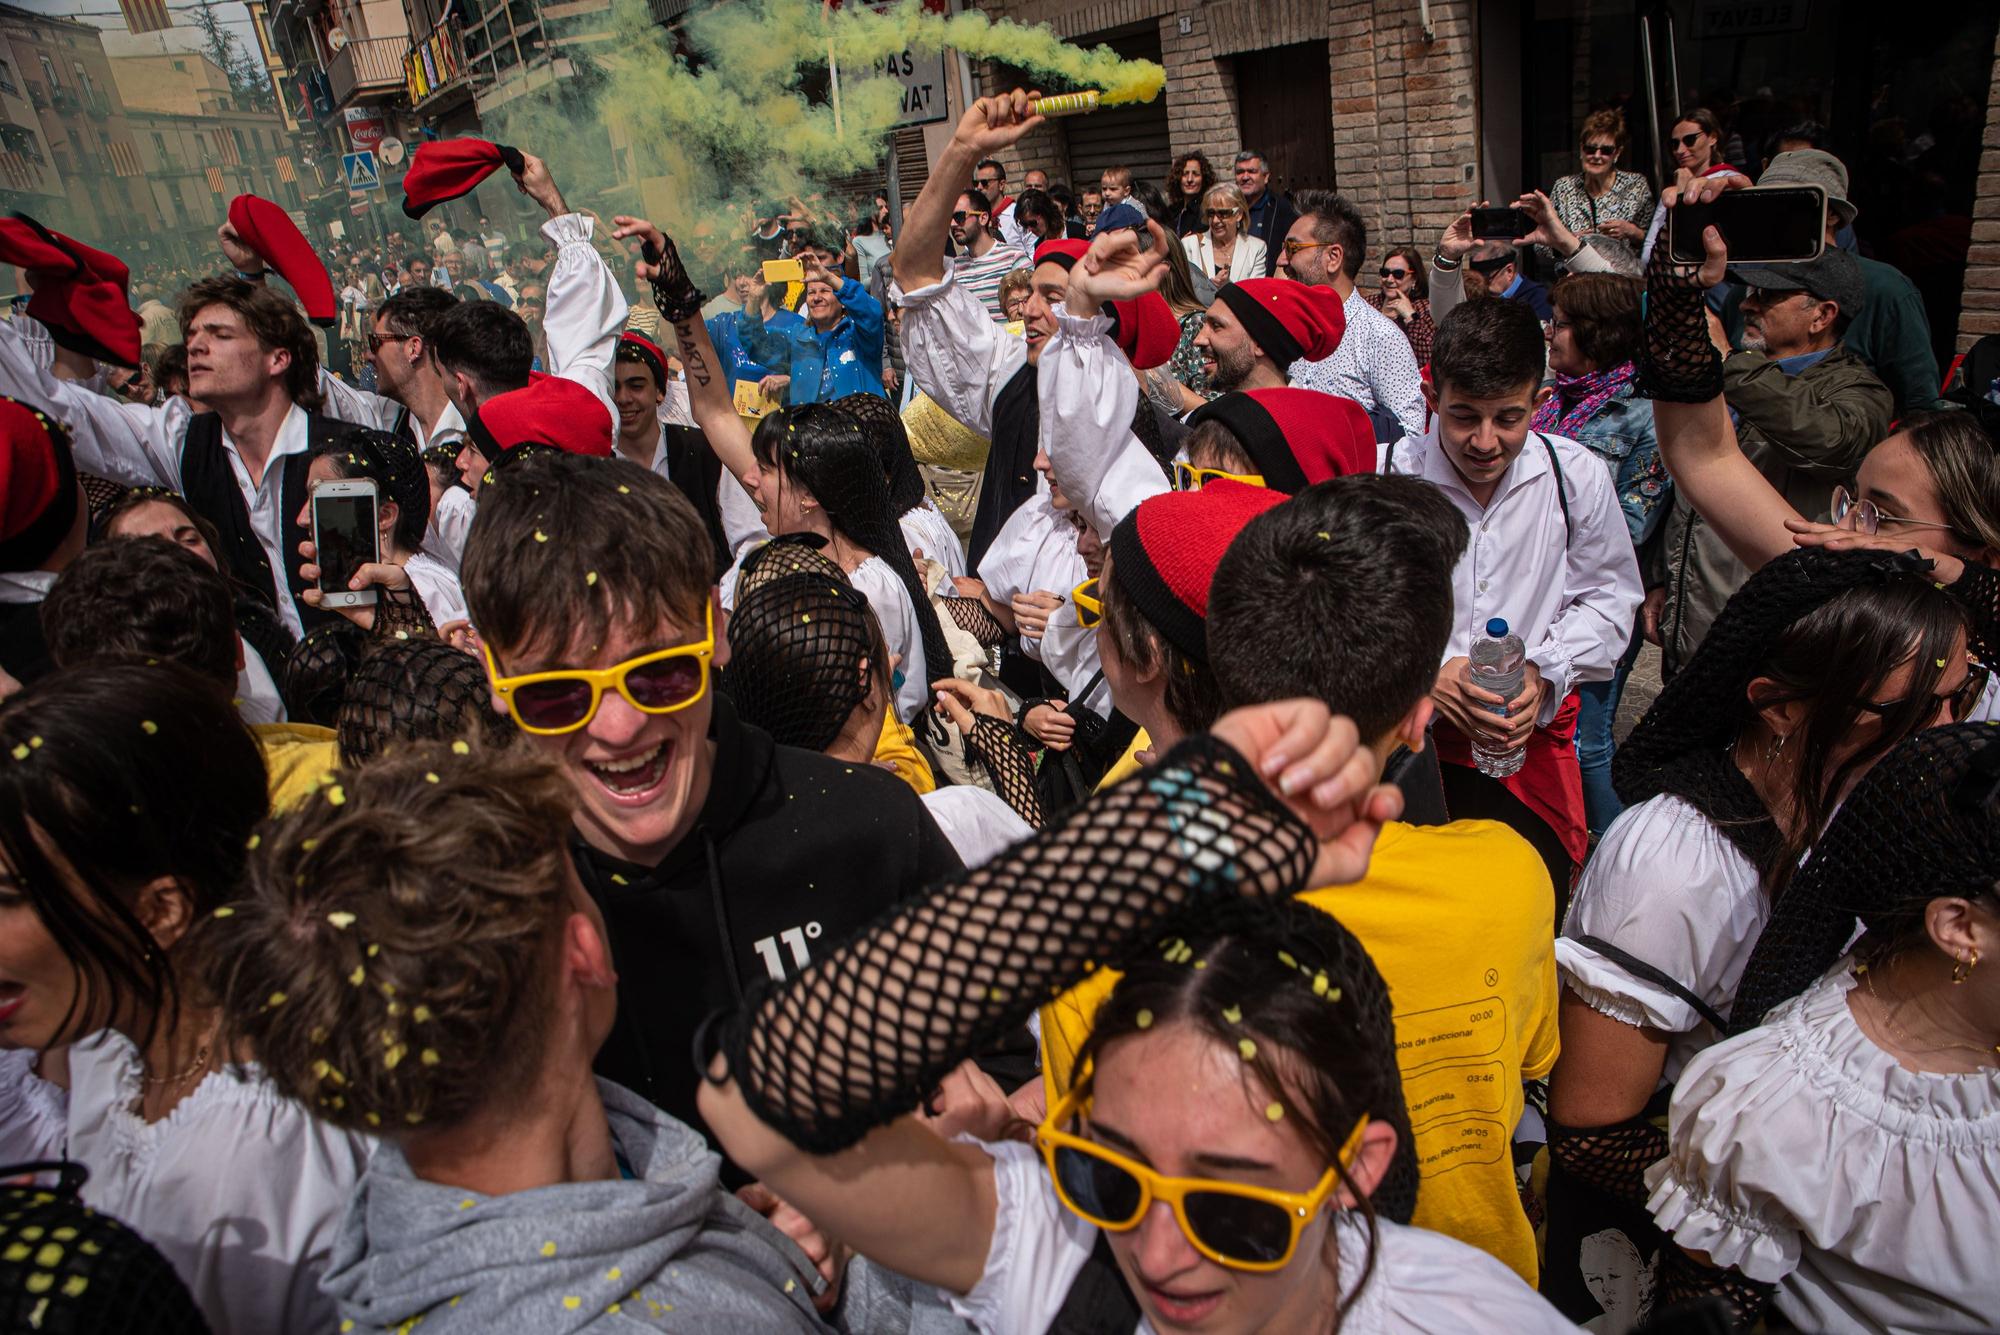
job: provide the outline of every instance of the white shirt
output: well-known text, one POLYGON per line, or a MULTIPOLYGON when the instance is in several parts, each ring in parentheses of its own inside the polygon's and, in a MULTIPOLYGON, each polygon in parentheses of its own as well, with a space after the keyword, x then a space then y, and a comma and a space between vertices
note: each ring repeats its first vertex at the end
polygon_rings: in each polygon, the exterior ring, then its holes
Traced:
POLYGON ((920 551, 925 559, 935 562, 951 576, 960 577, 966 574, 965 552, 962 544, 946 518, 927 494, 921 503, 898 516, 898 523, 913 557, 920 551))
MULTIPOLYGON (((1420 1332, 1505 1331, 1512 1335, 1575 1331, 1550 1305, 1497 1260, 1453 1238, 1378 1219, 1373 1272, 1342 1318, 1341 1335, 1382 1335, 1420 1332)), ((993 1157, 997 1203, 992 1240, 982 1276, 968 1294, 949 1297, 955 1313, 991 1335, 1038 1335, 1048 1329, 1093 1250, 1098 1230, 1060 1204, 1037 1152, 1023 1143, 976 1144, 993 1157)), ((1363 1273, 1367 1243, 1363 1224, 1350 1212, 1341 1212, 1339 1220, 1339 1271, 1344 1283, 1363 1273)), ((1135 1335, 1156 1335, 1150 1322, 1142 1317, 1135 1335)), ((1292 1264, 1312 1264, 1303 1255, 1292 1264)))
POLYGON ((458 576, 446 563, 426 552, 418 552, 405 562, 404 568, 435 626, 441 627, 452 621, 468 619, 468 613, 458 576))
POLYGON ((939 788, 919 796, 927 810, 969 871, 983 865, 996 855, 1034 833, 1034 829, 997 795, 977 786, 965 784, 939 788))
POLYGON ((43 602, 59 576, 57 572, 43 571, 0 572, 0 604, 30 605, 43 602))
POLYGON ((349 1197, 373 1150, 370 1141, 315 1121, 302 1106, 281 1096, 253 1064, 243 1068, 244 1080, 229 1071, 211 1072, 164 1120, 148 1124, 137 1115, 143 1070, 132 1042, 113 1031, 103 1031, 74 1044, 69 1053, 71 1085, 67 1094, 30 1072, 36 1053, 18 1048, 0 1054, 0 1092, 0 1149, 8 1161, 70 1157, 91 1170, 81 1194, 84 1204, 122 1220, 158 1248, 178 1273, 217 1335, 260 1335, 275 1331, 332 1331, 335 1305, 318 1290, 349 1197))
POLYGON ((1168 478, 1150 452, 1131 430, 1141 387, 1126 356, 1110 336, 1111 320, 1105 314, 1079 319, 1058 306, 1056 331, 1044 346, 1037 362, 1040 443, 1059 485, 1102 541, 1108 541, 1117 524, 1144 500, 1172 489, 1168 478))
POLYGON ((724 468, 717 482, 718 510, 731 562, 719 585, 719 599, 726 610, 733 610, 736 586, 743 558, 752 549, 769 540, 772 536, 755 502, 734 475, 724 468))
MULTIPOLYGON (((1003 605, 1019 594, 1045 590, 1069 599, 1074 588, 1088 577, 1087 565, 1077 549, 1078 532, 1067 512, 1056 510, 1045 482, 1008 519, 982 559, 977 572, 992 600, 1003 605)), ((1053 612, 1041 640, 1017 638, 1022 653, 1041 662, 1062 686, 1067 698, 1107 720, 1113 709, 1109 687, 1101 671, 1096 630, 1080 626, 1071 601, 1053 612)))
POLYGON ((1771 1012, 1763 1026, 1708 1050, 1689 1064, 1671 1102, 1669 1157, 1647 1171, 1653 1217, 1678 1243, 1760 1282, 1778 1284, 1772 1305, 1798 1329, 1829 1332, 1992 1330, 2000 1302, 2000 1267, 1993 1264, 1991 1241, 2000 1228, 2000 1071, 1947 1075, 1910 1072, 1863 1034, 1846 1001, 1857 981, 1845 961, 1805 993, 1771 1012))
POLYGON ((476 499, 463 487, 455 485, 443 491, 425 534, 423 551, 442 563, 456 575, 462 563, 465 545, 477 508, 476 499))
POLYGON ((1017 207, 1018 200, 1011 201, 996 215, 995 222, 1003 243, 1021 251, 1031 262, 1040 241, 1019 222, 1017 207))
POLYGON ((1026 341, 993 321, 983 302, 955 282, 953 260, 943 260, 944 278, 938 283, 909 292, 892 282, 890 299, 904 309, 900 335, 909 379, 953 418, 980 436, 991 438, 993 401, 1026 361, 1026 341))
POLYGON ((900 656, 896 671, 902 674, 903 684, 896 692, 897 718, 908 724, 930 704, 932 693, 921 632, 909 590, 900 576, 879 556, 871 556, 848 575, 851 585, 865 595, 880 624, 889 653, 900 656))
POLYGON ((236 703, 237 711, 246 724, 282 723, 288 720, 281 694, 268 667, 257 650, 239 638, 244 664, 237 674, 236 703))
POLYGON ((1371 412, 1384 409, 1392 413, 1407 435, 1420 435, 1425 431, 1427 414, 1420 371, 1408 338, 1394 321, 1377 311, 1356 288, 1343 302, 1345 330, 1334 355, 1320 361, 1296 361, 1288 371, 1291 385, 1354 399, 1371 412))
POLYGON ((1463 514, 1471 530, 1469 546, 1453 571, 1454 620, 1444 659, 1465 656, 1490 619, 1503 618, 1550 686, 1537 722, 1549 724, 1567 694, 1579 683, 1609 679, 1629 637, 1642 592, 1635 555, 1614 487, 1598 456, 1568 438, 1532 432, 1484 507, 1475 500, 1445 452, 1435 428, 1421 437, 1406 437, 1390 448, 1387 471, 1419 476, 1439 486, 1463 514), (1566 523, 1550 464, 1551 446, 1560 465, 1570 517, 1566 523))
MULTIPOLYGON (((645 467, 654 474, 670 480, 669 455, 663 424, 656 437, 655 448, 651 460, 643 462, 624 451, 621 439, 614 437, 613 448, 616 457, 645 467)), ((733 478, 724 478, 734 485, 733 478)))
POLYGON ((1770 905, 1755 865, 1709 820, 1681 798, 1661 794, 1627 809, 1610 825, 1586 865, 1555 946, 1558 971, 1564 986, 1592 1009, 1620 1022, 1671 1034, 1663 1077, 1672 1084, 1692 1057, 1722 1037, 1687 1002, 1656 983, 1637 977, 1576 937, 1592 936, 1664 972, 1725 1017, 1732 1009, 1738 983, 1769 916, 1770 905))
POLYGON ((1190 265, 1198 272, 1219 284, 1265 277, 1268 249, 1264 241, 1245 232, 1238 238, 1232 251, 1227 275, 1217 280, 1213 238, 1207 231, 1182 237, 1182 245, 1190 265))

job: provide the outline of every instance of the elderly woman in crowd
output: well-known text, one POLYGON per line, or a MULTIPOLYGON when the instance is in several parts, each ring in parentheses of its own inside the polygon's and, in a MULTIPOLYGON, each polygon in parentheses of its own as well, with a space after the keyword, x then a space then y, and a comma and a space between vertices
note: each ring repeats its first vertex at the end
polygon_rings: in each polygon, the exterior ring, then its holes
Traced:
POLYGON ((1581 171, 1558 179, 1549 196, 1562 223, 1607 260, 1615 272, 1638 275, 1639 253, 1654 206, 1654 196, 1643 174, 1619 169, 1617 164, 1629 140, 1622 113, 1612 108, 1592 113, 1584 122, 1580 137, 1581 171))
POLYGON ((1231 183, 1212 187, 1203 198, 1207 231, 1183 238, 1182 244, 1192 269, 1213 279, 1217 285, 1265 275, 1266 243, 1248 233, 1248 205, 1244 194, 1231 183))

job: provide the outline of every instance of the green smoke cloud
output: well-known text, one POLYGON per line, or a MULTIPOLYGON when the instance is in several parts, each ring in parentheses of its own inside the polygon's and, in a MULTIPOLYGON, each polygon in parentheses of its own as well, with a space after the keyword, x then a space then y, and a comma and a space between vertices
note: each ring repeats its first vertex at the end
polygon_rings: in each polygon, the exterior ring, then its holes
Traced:
POLYGON ((747 222, 764 200, 814 199, 832 181, 879 165, 901 108, 901 85, 876 73, 884 59, 908 49, 922 55, 955 49, 972 58, 998 59, 1046 78, 1048 92, 1094 87, 1109 104, 1152 100, 1164 87, 1164 71, 1156 63, 1123 59, 1105 47, 1084 50, 1064 42, 1045 26, 1027 27, 973 12, 948 17, 925 13, 917 0, 906 0, 883 12, 849 7, 832 13, 809 0, 758 0, 710 5, 691 16, 684 31, 694 61, 677 55, 670 35, 651 21, 644 0, 615 0, 613 42, 599 46, 589 76, 500 108, 487 120, 493 136, 545 157, 572 202, 609 214, 650 210, 710 275, 746 233, 747 222), (841 117, 838 132, 831 106, 808 99, 808 88, 823 88, 830 50, 841 71, 841 117))

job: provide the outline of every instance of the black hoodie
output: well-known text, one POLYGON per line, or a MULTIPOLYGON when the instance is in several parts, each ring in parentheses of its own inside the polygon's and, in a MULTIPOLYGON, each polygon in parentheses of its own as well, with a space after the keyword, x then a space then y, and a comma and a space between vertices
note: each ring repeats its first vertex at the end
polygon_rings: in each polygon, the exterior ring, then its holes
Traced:
POLYGON ((795 975, 801 965, 827 953, 894 904, 934 881, 961 871, 962 863, 913 790, 889 771, 775 743, 767 734, 740 722, 727 698, 717 694, 710 730, 716 765, 702 813, 688 835, 653 869, 628 863, 576 842, 572 849, 580 877, 604 915, 619 982, 618 1019, 597 1060, 596 1071, 706 1134, 696 1108, 697 1075, 691 1055, 694 1032, 707 1014, 739 1004, 757 979, 795 975))

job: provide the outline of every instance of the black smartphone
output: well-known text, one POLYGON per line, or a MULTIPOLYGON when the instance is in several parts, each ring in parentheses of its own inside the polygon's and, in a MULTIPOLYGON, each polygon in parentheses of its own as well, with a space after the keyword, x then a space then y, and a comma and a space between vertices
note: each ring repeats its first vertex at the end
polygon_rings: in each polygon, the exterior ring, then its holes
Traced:
POLYGON ((1667 211, 1669 255, 1677 262, 1699 264, 1704 259, 1703 228, 1715 225, 1728 248, 1730 264, 1801 262, 1817 259, 1824 247, 1828 197, 1820 187, 1786 185, 1728 191, 1709 204, 1676 207, 1667 211))
POLYGON ((1512 207, 1476 208, 1470 210, 1473 238, 1482 240, 1487 239, 1516 240, 1534 231, 1534 223, 1523 210, 1512 207))
POLYGON ((362 564, 379 562, 376 483, 366 479, 321 482, 314 489, 311 501, 313 536, 323 605, 330 607, 371 605, 377 601, 376 589, 349 590, 349 582, 362 564))

